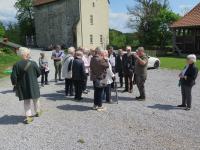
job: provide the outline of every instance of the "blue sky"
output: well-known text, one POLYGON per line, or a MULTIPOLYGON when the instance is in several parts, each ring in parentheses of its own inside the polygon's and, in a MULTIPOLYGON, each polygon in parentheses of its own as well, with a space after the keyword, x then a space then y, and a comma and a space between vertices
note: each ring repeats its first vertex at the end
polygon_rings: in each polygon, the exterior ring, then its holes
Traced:
MULTIPOLYGON (((131 28, 130 30, 127 26, 127 22, 129 19, 129 17, 127 13, 127 7, 130 6, 134 6, 135 4, 134 0, 110 0, 111 4, 110 5, 110 28, 116 29, 119 30, 123 32, 131 32, 131 28)), ((14 7, 14 2, 15 4, 16 0, 0 0, 0 21, 7 22, 14 22, 16 21, 15 17, 16 15, 16 11, 14 7)), ((170 7, 173 11, 182 15, 187 11, 191 9, 200 2, 200 0, 169 0, 170 4, 170 7)))

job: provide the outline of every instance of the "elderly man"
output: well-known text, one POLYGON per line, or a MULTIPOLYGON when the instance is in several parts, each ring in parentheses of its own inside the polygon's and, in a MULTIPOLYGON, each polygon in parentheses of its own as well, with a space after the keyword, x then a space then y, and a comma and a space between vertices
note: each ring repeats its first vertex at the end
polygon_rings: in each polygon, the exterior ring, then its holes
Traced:
POLYGON ((124 54, 122 49, 119 49, 119 51, 118 55, 116 59, 116 73, 118 73, 120 84, 121 89, 123 86, 123 76, 124 78, 123 71, 123 61, 122 63, 123 54, 124 54))
POLYGON ((72 67, 74 59, 75 48, 74 47, 70 47, 69 49, 68 47, 68 54, 64 57, 63 62, 62 72, 62 76, 65 80, 65 93, 67 97, 68 95, 72 96, 74 95, 73 92, 73 87, 72 72, 72 67))
POLYGON ((61 74, 62 64, 62 60, 64 56, 64 52, 61 50, 61 46, 59 45, 58 44, 55 48, 55 49, 52 53, 52 57, 50 58, 54 61, 55 73, 55 82, 57 82, 57 76, 59 76, 59 81, 63 81, 61 78, 61 74))
POLYGON ((135 61, 134 57, 131 52, 132 50, 131 46, 128 46, 126 47, 127 53, 123 55, 122 60, 123 66, 123 70, 125 81, 125 90, 122 92, 127 92, 132 93, 133 87, 133 81, 134 69, 135 61))
MULTIPOLYGON (((116 57, 117 57, 115 52, 114 51, 113 47, 111 45, 108 49, 108 58, 112 68, 112 72, 115 73, 116 71, 116 67, 115 69, 116 65, 116 57)), ((114 88, 114 82, 112 82, 111 87, 112 88, 114 88)))
POLYGON ((105 58, 104 53, 105 55, 104 50, 98 47, 97 46, 96 51, 95 49, 96 53, 92 58, 90 63, 91 75, 91 80, 93 81, 94 85, 94 105, 93 109, 97 110, 98 111, 104 111, 105 109, 106 108, 102 107, 102 96, 104 87, 106 87, 106 85, 101 84, 101 81, 106 78, 106 69, 110 67, 109 66, 108 62, 105 58))
POLYGON ((146 99, 145 90, 145 82, 147 78, 147 73, 148 57, 146 55, 143 47, 139 47, 137 51, 138 52, 134 54, 135 60, 136 58, 135 67, 135 77, 137 86, 139 90, 140 96, 135 98, 138 100, 141 100, 142 101, 146 99))
POLYGON ((196 56, 193 54, 187 56, 187 63, 183 70, 179 75, 180 79, 180 83, 182 95, 182 104, 177 106, 180 107, 185 107, 185 110, 188 111, 191 109, 192 95, 192 88, 195 84, 195 81, 197 77, 198 73, 198 69, 195 64, 196 62, 196 56))
POLYGON ((40 70, 37 64, 33 61, 29 59, 30 57, 30 51, 28 48, 22 47, 19 49, 19 53, 22 58, 22 60, 16 63, 13 67, 13 71, 11 75, 11 80, 14 87, 15 87, 16 95, 19 99, 20 101, 24 101, 25 117, 26 115, 25 123, 28 124, 32 122, 33 120, 33 115, 31 109, 31 99, 33 100, 34 108, 36 115, 34 116, 38 117, 41 115, 40 102, 39 103, 40 92, 38 83, 37 79, 41 74, 40 70))

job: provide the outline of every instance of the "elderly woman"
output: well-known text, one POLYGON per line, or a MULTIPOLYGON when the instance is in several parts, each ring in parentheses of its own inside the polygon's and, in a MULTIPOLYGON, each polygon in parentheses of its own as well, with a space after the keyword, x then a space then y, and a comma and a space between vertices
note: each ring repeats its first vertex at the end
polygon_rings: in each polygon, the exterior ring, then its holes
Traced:
POLYGON ((187 111, 191 109, 192 95, 191 96, 192 91, 192 87, 195 85, 195 81, 197 77, 198 73, 198 70, 196 66, 195 65, 196 60, 196 56, 192 54, 193 55, 188 55, 187 58, 187 64, 184 69, 179 75, 180 79, 180 83, 182 95, 182 104, 177 106, 180 107, 185 107, 186 112, 187 111))
POLYGON ((75 49, 74 47, 70 47, 68 50, 68 54, 64 57, 63 61, 62 76, 65 80, 65 90, 66 96, 71 95, 69 96, 74 96, 73 91, 73 87, 72 72, 72 67, 74 59, 75 49))
POLYGON ((31 99, 33 100, 34 108, 36 115, 34 116, 39 117, 41 114, 40 104, 39 100, 40 94, 39 87, 37 79, 41 74, 40 70, 37 64, 33 61, 29 59, 30 57, 30 51, 28 48, 22 47, 19 50, 19 55, 21 56, 22 60, 16 63, 13 67, 13 71, 11 75, 11 80, 14 87, 15 87, 16 95, 19 99, 20 101, 24 101, 24 106, 26 119, 23 121, 27 124, 31 123, 33 120, 33 115, 31 109, 31 99))

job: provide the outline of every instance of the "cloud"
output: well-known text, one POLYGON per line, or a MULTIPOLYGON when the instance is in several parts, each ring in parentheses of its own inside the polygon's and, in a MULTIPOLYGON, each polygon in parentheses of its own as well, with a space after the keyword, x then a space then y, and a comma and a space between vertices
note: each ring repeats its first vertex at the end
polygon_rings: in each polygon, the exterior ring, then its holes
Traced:
POLYGON ((0 21, 4 22, 5 23, 12 22, 16 22, 16 17, 15 19, 16 13, 16 8, 15 10, 14 5, 16 1, 17 0, 1 0, 0 9, 0 21))
POLYGON ((110 27, 111 29, 115 29, 125 33, 132 32, 132 30, 127 26, 129 18, 129 15, 126 13, 115 13, 111 11, 110 12, 110 27))

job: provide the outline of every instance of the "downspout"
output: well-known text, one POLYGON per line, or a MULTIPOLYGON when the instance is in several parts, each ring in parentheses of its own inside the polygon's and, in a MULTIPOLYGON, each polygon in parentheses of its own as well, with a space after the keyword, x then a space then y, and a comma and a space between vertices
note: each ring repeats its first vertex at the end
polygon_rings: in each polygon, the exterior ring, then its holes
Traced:
POLYGON ((83 48, 83 30, 82 17, 82 0, 79 0, 79 5, 80 15, 81 29, 81 45, 83 48))

